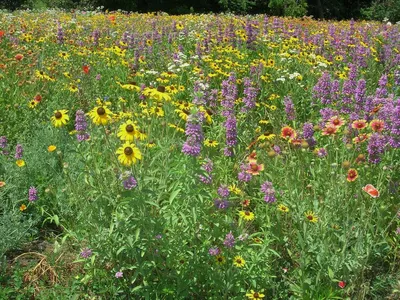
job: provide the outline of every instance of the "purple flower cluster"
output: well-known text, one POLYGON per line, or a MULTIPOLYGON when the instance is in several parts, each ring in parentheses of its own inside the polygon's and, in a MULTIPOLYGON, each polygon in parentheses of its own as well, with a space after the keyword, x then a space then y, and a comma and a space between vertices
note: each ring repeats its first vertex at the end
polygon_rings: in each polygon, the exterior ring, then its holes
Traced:
POLYGON ((31 186, 29 189, 28 195, 28 199, 30 202, 34 202, 38 200, 37 189, 35 187, 31 186))
POLYGON ((231 231, 226 235, 224 242, 222 243, 228 248, 232 248, 235 244, 235 239, 231 231))
POLYGON ((247 164, 241 164, 240 166, 241 172, 238 173, 238 180, 242 182, 249 182, 251 180, 252 176, 250 173, 247 173, 248 168, 249 168, 247 164))
POLYGON ((218 198, 214 200, 214 206, 219 209, 225 209, 229 207, 229 203, 228 199, 230 194, 230 192, 227 186, 223 185, 220 185, 219 189, 218 187, 218 195, 222 198, 218 198))
POLYGON ((264 194, 264 201, 268 203, 272 203, 276 201, 275 192, 272 182, 266 181, 261 185, 261 189, 260 189, 264 194))
MULTIPOLYGON (((235 146, 237 143, 237 121, 235 116, 232 112, 232 114, 228 115, 226 120, 224 124, 225 125, 226 133, 226 142, 227 148, 231 150, 231 148, 235 146)), ((232 155, 228 155, 224 154, 227 156, 231 156, 232 155)))
POLYGON ((57 33, 57 43, 62 44, 64 43, 65 35, 64 37, 64 32, 60 24, 58 24, 57 33))
POLYGON ((328 154, 327 150, 324 148, 320 148, 316 151, 318 152, 316 153, 318 157, 323 158, 327 156, 328 154))
POLYGON ((210 252, 208 253, 212 256, 215 256, 219 254, 220 254, 221 251, 220 250, 218 247, 214 246, 215 247, 211 247, 208 252, 210 252))
POLYGON ((292 99, 288 96, 287 95, 284 99, 285 111, 287 119, 290 121, 294 120, 296 116, 295 111, 294 105, 292 99))
POLYGON ((6 136, 1 136, 0 139, 0 148, 4 149, 5 148, 7 147, 7 142, 8 144, 6 136))
POLYGON ((17 159, 21 159, 23 155, 23 149, 21 144, 17 144, 16 147, 15 154, 15 158, 17 159))
POLYGON ((88 248, 84 248, 81 252, 80 255, 81 257, 87 259, 85 258, 89 258, 92 254, 92 250, 88 248))
POLYGON ((386 146, 386 137, 378 133, 373 133, 369 139, 367 148, 369 156, 369 161, 372 163, 376 164, 380 162, 381 160, 381 154, 383 154, 385 150, 386 146))
POLYGON ((246 78, 243 79, 244 87, 244 93, 243 102, 245 106, 243 111, 247 111, 255 107, 256 98, 257 98, 258 89, 254 87, 253 87, 251 79, 246 77, 246 78))
POLYGON ((135 178, 134 178, 131 174, 128 178, 123 181, 123 185, 126 190, 130 190, 136 187, 137 186, 137 182, 135 178))
POLYGON ((204 119, 203 115, 199 113, 195 113, 197 114, 190 115, 186 124, 186 128, 185 133, 187 138, 182 148, 182 152, 187 155, 192 156, 196 156, 200 155, 201 147, 204 137, 202 127, 202 123, 204 119))
POLYGON ((391 117, 391 122, 390 135, 391 133, 390 139, 390 143, 391 147, 396 148, 400 148, 400 98, 398 101, 397 99, 397 104, 393 111, 393 113, 391 117))
POLYGON ((81 141, 88 140, 90 136, 89 135, 86 131, 87 129, 87 124, 85 115, 83 111, 82 110, 78 110, 76 113, 75 122, 75 129, 77 132, 77 137, 78 141, 81 141))
POLYGON ((314 87, 313 90, 313 98, 318 99, 320 100, 322 104, 326 105, 331 103, 331 78, 329 73, 325 72, 320 78, 317 83, 314 87))
POLYGON ((212 182, 212 174, 211 174, 213 170, 213 163, 210 159, 206 159, 206 162, 202 165, 202 169, 207 173, 203 175, 199 175, 199 179, 205 184, 211 184, 212 182))

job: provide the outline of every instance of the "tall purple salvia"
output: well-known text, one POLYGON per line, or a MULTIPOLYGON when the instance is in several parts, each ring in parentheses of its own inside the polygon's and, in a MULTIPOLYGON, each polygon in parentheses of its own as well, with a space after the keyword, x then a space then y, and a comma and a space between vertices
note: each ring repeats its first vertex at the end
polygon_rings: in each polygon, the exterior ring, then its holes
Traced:
POLYGON ((15 158, 17 159, 21 159, 23 155, 23 149, 21 144, 17 144, 16 147, 15 154, 15 158))
POLYGON ((368 142, 368 146, 367 148, 369 156, 368 158, 370 162, 376 164, 380 162, 381 160, 381 155, 384 153, 386 145, 386 137, 378 133, 373 133, 369 139, 368 142))
POLYGON ((226 235, 224 242, 222 243, 228 248, 232 248, 235 244, 235 239, 231 231, 226 235))
POLYGON ((289 121, 293 121, 296 117, 296 115, 294 105, 292 99, 291 100, 290 96, 285 96, 284 100, 285 110, 286 116, 289 121))
POLYGON ((182 152, 187 155, 192 156, 196 156, 200 155, 201 148, 204 138, 202 127, 202 123, 205 117, 200 113, 196 113, 189 116, 186 125, 185 133, 187 138, 182 148, 182 152))
POLYGON ((324 72, 313 89, 313 98, 315 99, 319 99, 322 104, 326 105, 331 103, 331 78, 329 73, 328 72, 324 72))
POLYGON ((387 90, 386 86, 388 81, 387 75, 385 74, 383 74, 378 82, 378 87, 376 91, 375 96, 377 98, 383 98, 387 96, 387 90))
POLYGON ((248 168, 249 168, 247 164, 241 164, 240 166, 241 172, 238 173, 238 180, 242 182, 249 182, 251 180, 252 176, 251 174, 247 172, 248 168))
POLYGON ((264 201, 268 203, 272 203, 276 201, 275 192, 272 182, 266 181, 261 185, 261 189, 260 189, 264 194, 264 201))
POLYGON ((28 199, 30 202, 34 202, 38 200, 37 189, 35 187, 31 186, 29 189, 28 194, 28 199))
POLYGON ((232 148, 237 144, 237 123, 235 115, 233 113, 229 115, 228 115, 226 120, 224 124, 226 131, 226 144, 227 146, 224 150, 224 155, 227 156, 232 156, 233 154, 232 148))
POLYGON ((5 148, 7 147, 8 142, 6 136, 1 136, 0 139, 0 148, 4 149, 5 148))
POLYGON ((391 117, 391 124, 392 122, 390 129, 390 143, 391 147, 396 148, 400 148, 400 99, 399 99, 395 108, 391 117))
POLYGON ((207 158, 205 163, 202 165, 202 169, 206 172, 205 173, 204 175, 199 175, 199 179, 205 184, 210 184, 212 183, 212 179, 213 163, 210 159, 207 158))
POLYGON ((58 22, 57 33, 57 43, 59 44, 63 44, 65 38, 63 29, 59 23, 58 22))
POLYGON ((313 137, 314 133, 314 125, 312 123, 306 122, 308 123, 304 123, 303 128, 303 137, 306 139, 311 139, 313 137))
POLYGON ((252 82, 251 79, 246 77, 246 78, 243 79, 244 87, 244 93, 243 102, 245 106, 244 109, 246 111, 251 109, 255 107, 256 98, 257 98, 258 89, 254 87, 252 82))
POLYGON ((83 141, 89 139, 90 135, 86 132, 87 128, 87 124, 85 114, 82 110, 78 110, 76 113, 75 122, 75 129, 77 132, 77 137, 78 141, 83 141))

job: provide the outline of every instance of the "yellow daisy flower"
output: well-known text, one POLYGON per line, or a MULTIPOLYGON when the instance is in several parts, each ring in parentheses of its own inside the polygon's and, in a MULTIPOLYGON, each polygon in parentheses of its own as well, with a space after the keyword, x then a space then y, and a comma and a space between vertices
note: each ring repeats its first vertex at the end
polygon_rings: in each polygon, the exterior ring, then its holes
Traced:
POLYGON ((204 145, 207 147, 214 147, 218 146, 219 143, 215 140, 205 139, 204 141, 204 145))
POLYGON ((307 220, 312 223, 316 223, 318 222, 318 218, 315 214, 315 213, 311 211, 307 211, 305 214, 307 220))
POLYGON ((240 211, 239 214, 239 216, 243 219, 247 221, 251 221, 254 220, 255 217, 253 212, 247 211, 240 211))
POLYGON ((130 144, 128 140, 125 144, 116 151, 116 154, 119 154, 118 159, 123 165, 128 166, 129 166, 136 163, 137 161, 142 159, 142 155, 140 151, 134 144, 130 144))
POLYGON ((245 266, 246 262, 241 256, 235 256, 233 260, 234 267, 235 266, 239 268, 241 268, 245 266))
POLYGON ((266 296, 264 294, 257 292, 256 292, 253 290, 251 290, 249 294, 248 292, 246 295, 248 299, 262 299, 266 296))
POLYGON ((120 125, 117 135, 121 140, 126 141, 132 141, 135 139, 133 138, 138 138, 138 129, 136 125, 133 121, 129 120, 124 123, 120 125))
POLYGON ((220 255, 218 255, 214 258, 216 259, 216 263, 219 265, 223 265, 224 264, 226 260, 224 256, 220 255))
POLYGON ((48 148, 48 152, 52 152, 56 150, 58 148, 54 145, 49 145, 51 146, 48 146, 47 150, 48 148))
POLYGON ((282 204, 279 204, 277 209, 282 212, 285 213, 289 212, 289 208, 286 206, 282 204))
POLYGON ((88 114, 92 120, 95 125, 105 125, 110 121, 112 116, 112 112, 105 106, 96 106, 98 107, 94 107, 88 114))
POLYGON ((51 121, 54 126, 56 127, 60 127, 64 125, 69 121, 68 110, 56 110, 55 112, 54 110, 54 114, 51 118, 51 121))

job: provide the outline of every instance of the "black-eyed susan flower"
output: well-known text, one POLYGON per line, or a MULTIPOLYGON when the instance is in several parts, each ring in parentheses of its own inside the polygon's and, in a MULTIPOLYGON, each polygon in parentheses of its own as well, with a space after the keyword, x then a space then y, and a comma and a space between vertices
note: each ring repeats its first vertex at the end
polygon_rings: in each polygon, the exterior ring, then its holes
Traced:
POLYGON ((285 213, 289 212, 289 208, 286 206, 282 204, 279 204, 277 208, 278 210, 284 213, 285 213))
POLYGON ((112 112, 105 106, 96 106, 98 107, 94 107, 88 114, 92 120, 92 122, 96 125, 105 125, 111 120, 112 116, 112 112))
POLYGON ((318 218, 315 214, 315 213, 311 211, 307 211, 305 214, 306 219, 310 222, 312 223, 316 223, 318 222, 318 218))
POLYGON ((253 212, 245 210, 246 211, 240 211, 239 214, 240 218, 244 219, 246 221, 250 221, 254 220, 255 216, 253 212))
POLYGON ((129 166, 136 163, 137 161, 142 159, 142 155, 139 149, 133 144, 131 144, 128 140, 125 144, 116 151, 116 154, 119 154, 118 159, 123 165, 128 166, 129 166))
POLYGON ((132 141, 135 139, 133 138, 138 138, 138 128, 136 124, 133 121, 129 120, 124 123, 120 125, 117 135, 121 140, 126 141, 132 141))
POLYGON ((32 100, 28 103, 28 107, 30 108, 34 108, 40 103, 34 100, 32 100))
POLYGON ((207 147, 214 147, 218 146, 219 143, 215 140, 205 139, 204 141, 204 145, 207 147))
POLYGON ((54 114, 51 118, 51 121, 54 127, 60 127, 64 125, 69 121, 68 110, 57 110, 53 112, 55 113, 54 114))
POLYGON ((226 261, 225 257, 224 256, 219 254, 220 255, 216 255, 215 258, 217 264, 219 265, 223 265, 226 261))
POLYGON ((246 296, 248 299, 262 299, 266 296, 260 292, 256 292, 253 290, 251 290, 250 293, 247 293, 246 296))
POLYGON ((245 266, 246 262, 241 256, 235 256, 233 260, 234 267, 235 266, 239 268, 241 268, 245 266))

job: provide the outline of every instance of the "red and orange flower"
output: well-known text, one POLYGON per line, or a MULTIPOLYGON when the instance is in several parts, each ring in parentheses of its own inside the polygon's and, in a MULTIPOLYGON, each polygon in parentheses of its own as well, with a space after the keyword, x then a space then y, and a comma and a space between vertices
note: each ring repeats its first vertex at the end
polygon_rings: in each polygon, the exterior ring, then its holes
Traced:
POLYGON ((331 125, 327 125, 322 131, 322 135, 332 135, 336 134, 339 127, 338 127, 331 125))
POLYGON ((347 175, 347 181, 350 182, 354 182, 358 177, 358 173, 356 169, 349 169, 347 175))
POLYGON ((338 127, 338 128, 345 124, 345 120, 342 118, 338 116, 334 116, 332 117, 328 120, 328 121, 327 125, 330 126, 338 127))
POLYGON ((363 129, 367 127, 367 123, 366 120, 362 119, 358 120, 353 121, 352 126, 353 129, 357 129, 359 130, 363 129))
POLYGON ((285 139, 292 139, 296 138, 297 135, 295 130, 292 128, 288 126, 286 126, 281 129, 281 137, 285 139))
POLYGON ((384 122, 383 120, 375 119, 371 121, 370 124, 371 129, 375 132, 381 132, 384 128, 385 123, 384 122))
POLYGON ((264 169, 264 165, 262 164, 256 164, 258 163, 254 161, 249 163, 249 167, 247 171, 246 172, 253 175, 259 175, 260 171, 263 171, 264 169))

